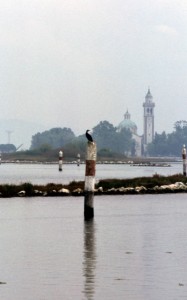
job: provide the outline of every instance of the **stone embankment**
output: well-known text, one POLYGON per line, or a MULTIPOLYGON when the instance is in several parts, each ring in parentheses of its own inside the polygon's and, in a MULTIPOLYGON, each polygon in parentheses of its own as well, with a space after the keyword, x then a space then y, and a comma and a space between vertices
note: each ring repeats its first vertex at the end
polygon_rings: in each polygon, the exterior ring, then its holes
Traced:
MULTIPOLYGON (((155 186, 152 188, 146 188, 145 186, 127 187, 112 188, 106 189, 104 190, 102 186, 98 187, 95 191, 95 195, 115 195, 136 194, 150 194, 171 193, 186 193, 187 191, 187 184, 185 184, 181 182, 175 182, 177 183, 167 185, 155 186)), ((18 196, 18 197, 39 196, 45 197, 50 196, 83 196, 85 191, 81 188, 77 188, 71 191, 70 189, 66 188, 62 188, 58 190, 54 189, 50 191, 33 190, 32 194, 30 195, 29 196, 26 190, 20 190, 14 197, 18 196)), ((4 197, 1 193, 0 197, 4 197)))
MULTIPOLYGON (((187 177, 181 174, 175 174, 171 176, 161 176, 156 174, 151 177, 141 177, 125 179, 104 179, 99 181, 95 186, 94 195, 111 195, 140 194, 182 193, 187 193, 187 177)), ((84 196, 84 181, 73 181, 66 185, 60 184, 50 183, 46 185, 34 185, 30 183, 25 183, 18 185, 8 184, 0 185, 0 198, 23 197, 42 197, 65 196, 84 196)))
MULTIPOLYGON (((177 183, 167 185, 155 186, 151 188, 146 188, 145 186, 127 187, 112 188, 107 190, 102 193, 107 194, 149 194, 168 193, 183 193, 187 192, 187 185, 181 182, 175 182, 177 183)), ((96 191, 97 194, 98 191, 96 191)), ((100 194, 101 192, 101 191, 99 192, 100 194)))

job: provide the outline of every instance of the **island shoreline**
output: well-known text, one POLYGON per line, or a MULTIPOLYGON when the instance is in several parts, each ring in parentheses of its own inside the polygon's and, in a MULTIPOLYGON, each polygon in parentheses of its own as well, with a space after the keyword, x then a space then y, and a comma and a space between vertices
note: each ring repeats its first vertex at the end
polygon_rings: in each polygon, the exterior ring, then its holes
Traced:
MULTIPOLYGON (((135 195, 144 194, 153 194, 176 193, 187 193, 187 177, 181 174, 176 174, 169 176, 164 176, 156 174, 151 177, 141 177, 122 179, 106 179, 100 180, 96 183, 94 193, 96 196, 107 195, 127 195, 131 194, 135 195)), ((18 184, 0 184, 0 198, 25 197, 54 197, 65 196, 85 196, 84 185, 84 181, 73 181, 68 184, 61 184, 49 183, 45 185, 39 185, 33 184, 29 182, 18 184)))

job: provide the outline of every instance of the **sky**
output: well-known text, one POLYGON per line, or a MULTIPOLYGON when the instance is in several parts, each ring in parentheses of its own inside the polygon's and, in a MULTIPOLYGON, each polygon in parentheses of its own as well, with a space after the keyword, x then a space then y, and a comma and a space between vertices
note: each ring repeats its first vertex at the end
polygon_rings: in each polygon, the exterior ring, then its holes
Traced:
MULTIPOLYGON (((13 119, 40 124, 38 128, 67 127, 71 128, 76 135, 83 134, 87 129, 91 129, 101 121, 107 120, 115 126, 121 122, 127 109, 131 113, 131 118, 137 125, 139 134, 143 134, 143 109, 142 105, 149 86, 155 103, 155 131, 160 133, 164 130, 168 133, 172 132, 174 123, 179 120, 187 120, 187 0, 8 0, 0 1, 0 119, 13 119)), ((13 128, 6 128, 13 131, 13 128)))

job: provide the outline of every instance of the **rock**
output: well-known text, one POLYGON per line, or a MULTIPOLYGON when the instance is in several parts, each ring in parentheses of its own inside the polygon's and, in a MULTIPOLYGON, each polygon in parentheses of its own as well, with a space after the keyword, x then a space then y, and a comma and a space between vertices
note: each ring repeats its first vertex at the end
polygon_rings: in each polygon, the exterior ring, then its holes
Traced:
MULTIPOLYGON (((63 188, 59 190, 58 193, 66 194, 70 194, 70 193, 69 189, 68 189, 63 188)), ((55 192, 56 192, 56 191, 55 190, 55 192)))
POLYGON ((34 190, 35 195, 38 196, 42 196, 43 194, 43 192, 38 190, 34 190))
POLYGON ((128 188, 124 188, 124 192, 126 193, 130 193, 134 192, 135 189, 132 187, 126 187, 128 188))
POLYGON ((143 186, 137 186, 136 188, 135 186, 135 191, 138 192, 138 193, 148 191, 146 190, 148 189, 143 186))
POLYGON ((185 183, 179 182, 175 182, 177 183, 166 185, 156 186, 152 189, 155 191, 162 192, 168 192, 187 191, 187 185, 183 184, 185 183))
POLYGON ((97 187, 99 188, 94 191, 97 192, 103 193, 103 187, 97 187))
POLYGON ((113 188, 109 189, 108 188, 107 192, 112 193, 116 193, 117 191, 117 189, 113 188))
POLYGON ((154 187, 153 188, 154 191, 159 191, 160 189, 160 187, 158 186, 156 186, 154 187))
POLYGON ((180 182, 176 182, 175 184, 176 188, 184 190, 187 190, 187 185, 183 184, 185 183, 180 182))
POLYGON ((73 195, 78 194, 76 195, 81 194, 83 193, 83 190, 80 188, 76 188, 75 191, 74 189, 72 193, 75 194, 73 195))
POLYGON ((26 193, 23 189, 22 191, 19 191, 18 194, 19 197, 23 197, 27 194, 26 193))

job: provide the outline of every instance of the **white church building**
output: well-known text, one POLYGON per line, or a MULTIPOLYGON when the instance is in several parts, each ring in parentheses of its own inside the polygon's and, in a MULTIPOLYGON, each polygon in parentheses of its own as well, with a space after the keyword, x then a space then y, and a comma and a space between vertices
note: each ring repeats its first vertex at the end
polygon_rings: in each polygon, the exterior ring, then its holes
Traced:
POLYGON ((137 130, 137 126, 135 122, 131 120, 131 116, 127 109, 126 113, 124 115, 124 120, 120 122, 118 126, 117 125, 117 130, 120 131, 124 128, 130 130, 132 134, 132 137, 135 143, 135 153, 134 155, 138 157, 147 155, 147 145, 153 141, 154 137, 154 111, 155 103, 153 102, 153 98, 151 94, 150 89, 148 89, 148 91, 145 97, 145 101, 143 104, 143 118, 144 122, 143 135, 138 135, 137 130))

